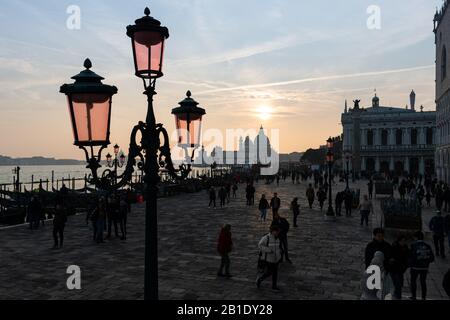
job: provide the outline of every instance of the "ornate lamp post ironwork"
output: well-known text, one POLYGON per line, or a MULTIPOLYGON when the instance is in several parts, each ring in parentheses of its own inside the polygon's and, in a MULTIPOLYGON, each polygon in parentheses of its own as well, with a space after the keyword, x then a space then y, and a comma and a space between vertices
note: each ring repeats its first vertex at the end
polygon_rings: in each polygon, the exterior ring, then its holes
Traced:
MULTIPOLYGON (((135 24, 127 27, 127 35, 131 38, 136 76, 142 79, 148 104, 145 122, 141 121, 132 128, 127 162, 123 173, 117 177, 107 168, 100 176, 99 172, 102 150, 109 145, 110 119, 113 95, 117 93, 117 88, 102 83, 103 78, 90 70, 92 64, 88 58, 84 64, 86 70, 73 77, 75 83, 61 85, 60 92, 67 95, 74 136, 74 144, 84 151, 91 174, 88 180, 99 188, 111 192, 120 188, 130 182, 136 165, 144 174, 144 197, 146 201, 145 226, 145 258, 144 299, 158 300, 158 274, 157 195, 160 169, 165 169, 173 179, 182 180, 188 176, 191 170, 191 164, 181 164, 178 169, 174 167, 171 156, 168 133, 162 124, 156 123, 153 107, 156 79, 163 76, 162 67, 165 40, 169 37, 168 29, 150 15, 150 10, 146 8, 144 17, 136 20, 135 24), (140 132, 140 142, 136 140, 140 132)), ((196 106, 199 104, 193 100, 189 91, 186 99, 181 102, 179 107, 172 110, 176 121, 179 145, 184 148, 190 147, 194 149, 199 146, 201 123, 205 110, 196 106)))

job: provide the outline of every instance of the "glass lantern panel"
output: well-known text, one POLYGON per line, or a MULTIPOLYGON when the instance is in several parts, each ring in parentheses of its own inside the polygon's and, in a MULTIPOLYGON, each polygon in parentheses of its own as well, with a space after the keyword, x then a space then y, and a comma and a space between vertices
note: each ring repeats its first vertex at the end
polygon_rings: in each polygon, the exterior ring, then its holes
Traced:
POLYGON ((78 134, 78 141, 81 143, 100 142, 107 142, 109 129, 110 97, 109 95, 101 94, 74 94, 72 98, 73 109, 76 129, 78 134))
POLYGON ((162 58, 164 47, 164 39, 160 33, 156 32, 143 32, 136 32, 134 36, 135 57, 137 70, 136 70, 139 74, 148 76, 149 77, 154 76, 162 70, 162 58))

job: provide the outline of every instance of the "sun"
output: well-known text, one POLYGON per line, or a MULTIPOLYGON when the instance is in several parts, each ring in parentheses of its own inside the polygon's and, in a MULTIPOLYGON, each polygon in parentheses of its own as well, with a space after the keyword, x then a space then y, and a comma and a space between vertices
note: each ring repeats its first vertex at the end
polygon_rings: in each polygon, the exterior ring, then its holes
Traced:
POLYGON ((261 106, 256 109, 257 115, 260 119, 265 120, 269 120, 272 116, 273 110, 270 106, 264 105, 265 106, 261 106))

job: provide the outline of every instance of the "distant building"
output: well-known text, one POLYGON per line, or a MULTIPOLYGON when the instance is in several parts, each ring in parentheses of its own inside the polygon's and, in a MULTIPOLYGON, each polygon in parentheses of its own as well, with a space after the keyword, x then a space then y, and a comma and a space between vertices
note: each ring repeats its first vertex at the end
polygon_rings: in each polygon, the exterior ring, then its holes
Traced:
POLYGON ((424 112, 422 105, 419 112, 415 109, 416 97, 414 90, 410 95, 410 108, 381 106, 379 97, 375 94, 372 100, 372 106, 365 108, 361 108, 356 100, 354 108, 348 109, 346 101, 344 113, 341 118, 343 129, 343 152, 350 152, 353 158, 349 169, 358 174, 388 173, 399 175, 406 173, 415 175, 434 174, 436 113, 432 111, 424 112))
POLYGON ((436 53, 436 116, 437 134, 436 157, 436 169, 437 179, 450 183, 450 82, 448 66, 448 50, 450 47, 450 14, 448 11, 449 1, 445 1, 441 10, 435 14, 434 21, 434 26, 436 53))
POLYGON ((240 137, 238 145, 238 150, 232 151, 223 150, 223 148, 219 146, 214 147, 209 156, 203 148, 200 154, 201 160, 196 160, 196 163, 208 164, 215 162, 218 164, 250 166, 256 164, 260 164, 265 165, 270 163, 272 159, 277 159, 278 153, 272 149, 269 138, 266 135, 262 126, 253 141, 248 135, 244 138, 240 137))

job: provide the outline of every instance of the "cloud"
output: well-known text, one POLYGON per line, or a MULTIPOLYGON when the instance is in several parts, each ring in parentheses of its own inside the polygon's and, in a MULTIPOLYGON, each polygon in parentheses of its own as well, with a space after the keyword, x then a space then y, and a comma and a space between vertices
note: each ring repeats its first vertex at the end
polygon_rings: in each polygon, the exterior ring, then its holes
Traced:
POLYGON ((336 75, 330 75, 318 77, 314 77, 280 82, 275 82, 262 84, 246 85, 226 88, 222 88, 200 92, 197 93, 197 95, 204 95, 222 92, 237 90, 241 90, 272 87, 282 86, 305 83, 311 82, 324 81, 346 79, 351 78, 364 77, 368 77, 401 73, 409 72, 413 72, 422 70, 435 68, 435 65, 426 65, 424 66, 420 66, 407 68, 395 69, 379 71, 374 71, 357 73, 336 75))

